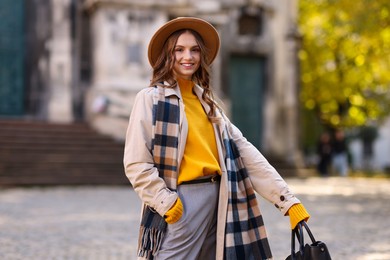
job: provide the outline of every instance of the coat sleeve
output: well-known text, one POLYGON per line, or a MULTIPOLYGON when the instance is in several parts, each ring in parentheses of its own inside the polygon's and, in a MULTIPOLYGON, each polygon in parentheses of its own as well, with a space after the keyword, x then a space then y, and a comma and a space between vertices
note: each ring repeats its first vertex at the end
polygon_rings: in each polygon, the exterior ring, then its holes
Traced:
POLYGON ((133 187, 135 191, 144 203, 156 211, 162 216, 168 211, 177 199, 177 193, 168 189, 163 179, 159 177, 158 171, 154 164, 151 145, 153 136, 152 127, 153 120, 152 116, 153 102, 153 88, 147 88, 140 91, 136 96, 130 117, 126 134, 126 138, 123 163, 126 175, 133 187))
POLYGON ((275 205, 275 207, 281 211, 285 215, 291 206, 300 202, 290 190, 287 184, 273 166, 265 158, 256 147, 255 147, 244 137, 239 129, 227 120, 228 127, 237 146, 246 168, 254 189, 259 194, 264 198, 275 205))

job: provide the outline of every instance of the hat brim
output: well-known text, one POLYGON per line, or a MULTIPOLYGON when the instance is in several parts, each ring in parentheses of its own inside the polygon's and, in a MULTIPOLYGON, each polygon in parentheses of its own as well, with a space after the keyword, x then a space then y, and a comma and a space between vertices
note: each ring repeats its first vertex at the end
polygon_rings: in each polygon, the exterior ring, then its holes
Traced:
POLYGON ((199 18, 191 17, 179 17, 168 22, 158 29, 151 39, 149 44, 148 51, 148 57, 150 65, 153 67, 162 51, 164 45, 169 36, 176 31, 184 29, 190 29, 196 31, 202 38, 205 44, 208 51, 208 64, 210 65, 214 60, 218 53, 220 45, 220 39, 217 31, 211 24, 206 21, 199 18))

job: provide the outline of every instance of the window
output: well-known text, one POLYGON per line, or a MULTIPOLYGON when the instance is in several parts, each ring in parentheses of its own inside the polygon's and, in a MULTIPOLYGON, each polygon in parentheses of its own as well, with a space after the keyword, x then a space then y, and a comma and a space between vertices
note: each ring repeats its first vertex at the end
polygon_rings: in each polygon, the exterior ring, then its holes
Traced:
POLYGON ((262 10, 259 8, 242 8, 241 13, 241 15, 238 21, 239 35, 260 36, 262 32, 262 10))
POLYGON ((142 60, 141 54, 142 52, 142 47, 141 43, 137 42, 129 43, 128 48, 128 63, 135 63, 140 64, 142 60))

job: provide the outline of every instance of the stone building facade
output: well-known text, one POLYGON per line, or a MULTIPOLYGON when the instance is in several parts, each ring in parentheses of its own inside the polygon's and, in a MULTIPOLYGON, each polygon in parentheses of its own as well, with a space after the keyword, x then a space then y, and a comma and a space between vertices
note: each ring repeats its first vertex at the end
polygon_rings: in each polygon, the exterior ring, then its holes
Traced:
POLYGON ((26 35, 30 42, 27 48, 26 59, 28 63, 25 79, 25 91, 29 101, 22 115, 35 119, 67 123, 78 121, 85 121, 102 133, 110 135, 119 140, 123 140, 135 94, 141 89, 148 86, 151 74, 151 69, 147 59, 147 51, 148 43, 155 30, 168 20, 181 16, 194 16, 206 19, 216 27, 222 39, 220 54, 212 66, 212 85, 216 94, 220 98, 227 113, 243 132, 245 136, 267 156, 295 165, 300 162, 299 131, 298 74, 297 53, 299 42, 297 31, 297 0, 201 0, 197 1, 179 0, 52 0, 30 0, 24 7, 28 22, 26 35))
MULTIPOLYGON (((291 166, 299 166, 301 153, 299 140, 298 67, 296 56, 300 36, 297 32, 297 0, 200 0, 196 1, 180 0, 0 0, 0 14, 3 21, 0 25, 0 118, 12 118, 70 124, 77 121, 87 122, 98 131, 123 141, 135 93, 149 84, 151 72, 146 53, 149 40, 155 30, 169 19, 181 16, 197 16, 210 21, 219 31, 222 41, 220 54, 213 65, 212 84, 216 93, 221 99, 225 110, 244 133, 267 157, 286 162, 291 166)), ((375 143, 373 165, 375 169, 389 169, 390 163, 388 155, 390 126, 388 122, 379 129, 379 136, 375 143)), ((350 145, 356 162, 353 168, 360 168, 359 162, 363 160, 361 144, 357 140, 350 145)))

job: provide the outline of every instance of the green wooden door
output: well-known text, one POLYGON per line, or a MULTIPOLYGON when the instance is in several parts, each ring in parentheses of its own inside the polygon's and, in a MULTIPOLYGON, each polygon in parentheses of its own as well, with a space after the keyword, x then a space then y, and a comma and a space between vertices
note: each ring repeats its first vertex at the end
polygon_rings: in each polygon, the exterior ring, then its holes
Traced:
POLYGON ((237 127, 241 130, 246 138, 259 149, 261 147, 263 124, 263 100, 265 84, 265 59, 259 57, 237 56, 232 56, 230 60, 230 72, 229 70, 230 80, 229 84, 230 92, 230 96, 232 104, 232 120, 237 127))
POLYGON ((0 115, 11 116, 16 116, 24 114, 24 35, 23 31, 24 25, 23 13, 24 4, 24 0, 0 0, 0 15, 1 19, 0 26, 0 115))

